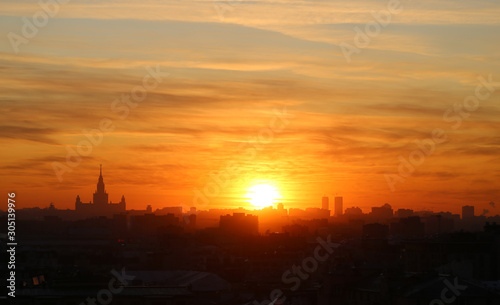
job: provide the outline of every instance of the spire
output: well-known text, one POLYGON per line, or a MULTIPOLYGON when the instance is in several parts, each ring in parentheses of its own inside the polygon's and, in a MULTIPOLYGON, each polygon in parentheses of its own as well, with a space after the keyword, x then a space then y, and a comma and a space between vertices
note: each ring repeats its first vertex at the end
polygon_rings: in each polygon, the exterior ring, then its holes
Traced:
POLYGON ((102 164, 100 164, 100 175, 98 179, 97 188, 97 193, 105 193, 105 188, 103 180, 102 171, 102 164))
POLYGON ((105 185, 103 180, 102 171, 102 164, 100 164, 100 174, 98 180, 97 187, 95 192, 93 195, 93 203, 97 205, 107 205, 108 203, 108 195, 105 190, 105 185))

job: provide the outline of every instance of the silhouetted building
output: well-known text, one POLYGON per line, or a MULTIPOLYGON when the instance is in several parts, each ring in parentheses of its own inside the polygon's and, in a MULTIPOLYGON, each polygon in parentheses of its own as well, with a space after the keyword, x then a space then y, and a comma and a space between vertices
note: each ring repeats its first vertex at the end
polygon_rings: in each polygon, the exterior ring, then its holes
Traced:
POLYGON ((412 217, 414 213, 415 212, 411 209, 399 209, 395 212, 395 216, 401 218, 405 218, 412 217))
POLYGON ((190 214, 188 217, 188 219, 187 224, 190 229, 196 229, 196 214, 190 214))
POLYGON ((161 215, 149 214, 131 216, 131 230, 136 234, 151 234, 165 232, 172 232, 172 227, 180 227, 179 218, 174 216, 174 214, 161 215))
POLYGON ((155 211, 155 214, 160 215, 165 215, 172 214, 180 219, 182 218, 182 215, 183 211, 181 206, 178 206, 174 207, 164 207, 155 211))
POLYGON ((294 224, 298 224, 298 225, 306 227, 308 231, 317 235, 318 234, 322 231, 325 231, 328 227, 328 219, 316 219, 308 220, 298 219, 294 221, 294 224))
POLYGON ((258 216, 254 216, 249 214, 245 216, 245 213, 233 213, 233 215, 220 216, 219 228, 223 233, 232 235, 245 236, 251 235, 252 236, 258 235, 258 216))
POLYGON ((318 208, 307 208, 304 210, 296 208, 290 208, 289 211, 289 215, 291 218, 312 219, 328 219, 330 216, 330 212, 331 211, 318 208))
POLYGON ((345 210, 345 214, 349 216, 359 216, 363 215, 362 209, 358 207, 350 207, 352 208, 348 208, 345 210))
POLYGON ((367 224, 363 226, 363 236, 364 238, 373 239, 386 239, 389 234, 389 227, 390 226, 377 223, 372 223, 374 224, 367 224))
POLYGON ((282 204, 281 202, 277 204, 277 208, 278 214, 282 216, 286 216, 288 215, 288 211, 285 209, 284 208, 283 202, 282 204))
POLYGON ((467 205, 462 207, 462 219, 469 219, 474 217, 474 206, 469 206, 467 205))
POLYGON ((449 233, 454 231, 454 219, 449 216, 445 215, 437 214, 433 214, 435 215, 430 215, 423 218, 423 221, 425 225, 425 234, 436 234, 449 233))
POLYGON ((325 196, 323 196, 322 199, 322 209, 327 210, 329 210, 329 197, 325 196))
POLYGON ((343 213, 343 197, 335 197, 335 216, 341 216, 343 213))
POLYGON ((372 207, 372 209, 371 216, 375 219, 380 221, 390 219, 393 217, 393 210, 391 206, 391 205, 387 204, 387 203, 380 207, 372 207))
POLYGON ((500 235, 500 225, 499 225, 495 222, 494 222, 491 224, 488 222, 487 221, 484 227, 484 232, 497 234, 500 235))
POLYGON ((308 232, 309 232, 307 227, 303 225, 295 224, 291 224, 293 225, 289 225, 283 226, 282 231, 285 233, 290 234, 288 235, 294 237, 301 236, 307 236, 308 232))
POLYGON ((425 233, 425 225, 417 215, 412 217, 404 218, 400 218, 398 222, 392 223, 390 227, 391 234, 395 235, 399 235, 405 237, 414 237, 423 236, 425 233))
POLYGON ((102 164, 100 167, 100 176, 99 176, 96 190, 93 195, 93 202, 83 203, 80 199, 79 195, 77 195, 75 205, 75 209, 76 213, 80 216, 113 216, 111 215, 122 213, 126 211, 126 204, 124 196, 122 196, 121 201, 117 203, 108 202, 108 194, 105 190, 105 186, 103 181, 102 170, 102 164))

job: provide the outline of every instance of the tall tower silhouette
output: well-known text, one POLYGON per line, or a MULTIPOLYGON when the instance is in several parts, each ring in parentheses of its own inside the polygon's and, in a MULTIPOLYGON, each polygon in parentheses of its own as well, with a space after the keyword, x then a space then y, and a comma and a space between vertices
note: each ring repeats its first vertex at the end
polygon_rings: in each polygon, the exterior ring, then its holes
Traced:
POLYGON ((97 205, 104 205, 108 204, 108 195, 105 190, 105 186, 103 181, 102 170, 102 163, 100 166, 100 175, 98 180, 96 192, 93 195, 93 203, 97 205))
POLYGON ((108 194, 105 189, 105 185, 103 180, 102 169, 102 163, 100 166, 100 172, 97 184, 96 190, 93 195, 93 203, 91 202, 86 203, 82 202, 79 195, 77 195, 75 203, 75 209, 78 213, 79 216, 86 217, 104 216, 109 217, 113 215, 122 213, 126 212, 126 205, 125 198, 126 197, 122 196, 121 201, 117 203, 113 203, 108 201, 108 194))
POLYGON ((335 198, 335 207, 334 213, 335 211, 335 216, 342 216, 343 212, 343 197, 337 196, 335 198))
POLYGON ((327 210, 329 210, 329 196, 328 198, 325 194, 322 198, 322 209, 327 210))

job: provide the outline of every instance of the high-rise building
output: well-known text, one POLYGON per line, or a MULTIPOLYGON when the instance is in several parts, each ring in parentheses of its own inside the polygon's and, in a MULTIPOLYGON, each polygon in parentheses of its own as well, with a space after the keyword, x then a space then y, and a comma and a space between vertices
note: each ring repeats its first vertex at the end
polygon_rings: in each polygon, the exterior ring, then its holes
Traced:
POLYGON ((343 197, 335 197, 335 216, 341 216, 343 213, 343 197))
POLYGON ((126 204, 124 196, 122 196, 121 201, 117 203, 108 202, 108 194, 105 189, 105 185, 103 181, 102 170, 102 164, 100 167, 100 174, 99 176, 96 190, 93 195, 93 202, 85 203, 80 200, 79 194, 76 199, 75 205, 75 209, 79 216, 112 216, 116 214, 124 213, 126 210, 126 204))
POLYGON ((329 210, 329 197, 325 196, 323 196, 322 199, 322 209, 327 210, 329 210))
POLYGON ((469 206, 467 205, 462 207, 462 219, 474 218, 474 206, 469 206))

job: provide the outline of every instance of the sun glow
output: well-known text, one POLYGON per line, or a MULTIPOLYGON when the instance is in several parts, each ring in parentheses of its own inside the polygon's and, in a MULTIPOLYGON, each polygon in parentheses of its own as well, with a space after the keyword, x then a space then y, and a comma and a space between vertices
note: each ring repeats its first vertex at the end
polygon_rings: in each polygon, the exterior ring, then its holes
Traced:
POLYGON ((275 200, 282 198, 279 192, 274 186, 267 184, 260 184, 252 186, 248 190, 248 192, 245 197, 247 198, 249 203, 253 206, 258 208, 262 208, 267 207, 273 205, 275 200))

